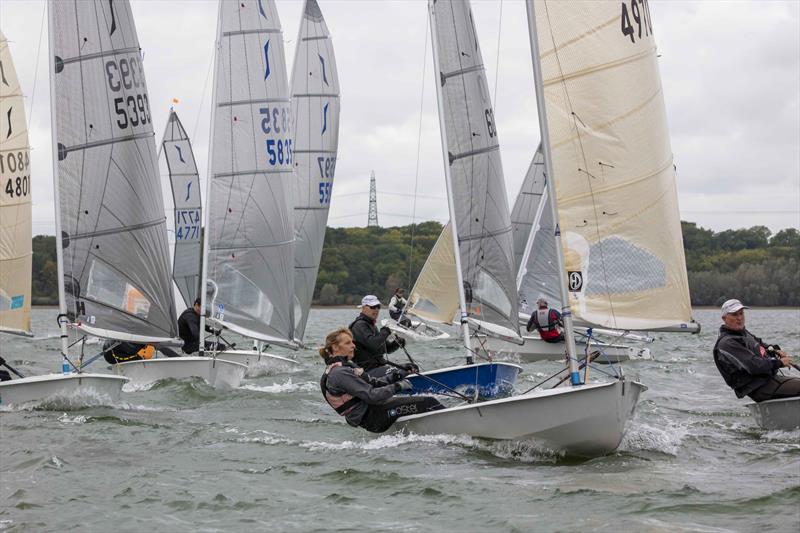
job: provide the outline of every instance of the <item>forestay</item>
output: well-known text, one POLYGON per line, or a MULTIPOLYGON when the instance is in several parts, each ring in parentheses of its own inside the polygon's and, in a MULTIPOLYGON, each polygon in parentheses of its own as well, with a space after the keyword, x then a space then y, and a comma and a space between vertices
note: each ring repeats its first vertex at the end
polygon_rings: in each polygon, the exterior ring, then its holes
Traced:
POLYGON ((0 277, 0 332, 30 335, 31 277, 32 262, 31 185, 30 159, 28 136, 23 96, 5 35, 0 31, 0 277))
POLYGON ((430 12, 440 97, 440 121, 443 125, 446 146, 449 186, 453 208, 451 216, 455 223, 467 315, 470 323, 503 335, 518 338, 516 290, 511 226, 496 127, 479 46, 469 3, 439 0, 430 2, 430 12))
POLYGON ((449 222, 444 227, 429 255, 410 293, 406 313, 426 320, 450 325, 457 316, 459 307, 458 292, 458 283, 453 245, 453 239, 451 226, 449 222))
POLYGON ((190 306, 199 295, 202 246, 201 239, 201 197, 198 171, 190 140, 175 111, 171 110, 162 143, 162 148, 168 169, 174 208, 175 245, 173 255, 172 277, 186 305, 190 306))
POLYGON ((276 8, 272 0, 220 1, 215 73, 211 166, 207 204, 207 232, 208 244, 207 267, 204 278, 216 283, 217 291, 212 311, 215 320, 231 330, 254 339, 280 344, 293 344, 294 324, 294 300, 293 215, 291 192, 293 157, 290 108, 282 33, 276 8))
POLYGON ((539 147, 530 165, 522 186, 515 202, 511 217, 514 230, 514 248, 517 265, 517 285, 520 302, 520 312, 531 313, 538 297, 545 297, 550 307, 558 309, 561 305, 559 272, 557 268, 555 238, 555 232, 550 205, 551 199, 547 192, 543 156, 539 147))
POLYGON ((163 340, 176 337, 175 308, 172 289, 163 203, 143 60, 128 1, 107 2, 96 0, 50 2, 49 11, 53 73, 51 82, 57 181, 57 226, 61 233, 64 297, 63 305, 70 320, 78 322, 85 331, 101 336, 133 340, 163 340))
POLYGON ((651 329, 689 322, 691 312, 677 200, 675 170, 669 137, 648 0, 562 2, 537 0, 535 6, 546 106, 561 234, 573 314, 587 322, 617 329, 651 329))
POLYGON ((295 338, 299 343, 303 339, 320 263, 332 191, 338 143, 340 101, 339 96, 339 83, 332 41, 322 14, 316 0, 306 0, 298 38, 292 78, 292 113, 295 128, 293 145, 295 178, 294 195, 295 221, 294 273, 295 305, 295 338))

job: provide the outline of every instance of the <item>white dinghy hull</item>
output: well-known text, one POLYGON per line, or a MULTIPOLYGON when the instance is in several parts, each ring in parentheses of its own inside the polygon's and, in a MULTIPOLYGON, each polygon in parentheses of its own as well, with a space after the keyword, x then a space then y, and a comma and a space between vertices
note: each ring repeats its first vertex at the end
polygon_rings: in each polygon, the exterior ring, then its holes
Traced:
MULTIPOLYGON (((483 345, 486 351, 494 357, 510 357, 523 363, 529 363, 543 361, 564 360, 566 349, 565 343, 547 343, 538 336, 523 336, 524 345, 519 345, 496 338, 486 338, 483 345)), ((602 353, 594 360, 596 364, 630 361, 649 360, 653 359, 649 348, 599 342, 593 340, 590 352, 598 351, 602 353)), ((576 345, 579 359, 585 354, 586 348, 585 339, 577 338, 576 345)))
POLYGON ((770 400, 758 403, 751 403, 747 405, 756 422, 761 428, 769 430, 792 430, 800 427, 800 397, 770 400))
POLYGON ((124 377, 107 374, 74 373, 70 374, 50 374, 17 379, 0 383, 0 405, 16 405, 47 400, 89 401, 93 404, 98 403, 113 403, 119 399, 122 387, 129 380, 124 377))
POLYGON ((385 319, 381 321, 382 326, 388 327, 393 332, 401 336, 409 343, 426 343, 450 339, 451 335, 443 330, 428 323, 412 320, 412 327, 410 328, 403 326, 394 320, 390 319, 385 319))
POLYGON ((502 440, 523 440, 532 439, 551 449, 575 456, 592 457, 604 455, 614 451, 620 444, 628 421, 632 416, 640 394, 646 387, 637 382, 621 379, 614 382, 534 391, 520 396, 454 407, 422 414, 398 418, 396 426, 406 431, 418 434, 450 434, 502 440))
POLYGON ((130 379, 133 386, 144 386, 162 379, 183 379, 197 377, 204 379, 208 384, 217 389, 226 390, 239 387, 247 371, 247 365, 208 357, 175 357, 173 358, 163 358, 125 362, 115 365, 117 372, 130 379))
POLYGON ((300 364, 293 359, 268 353, 251 350, 226 350, 217 354, 217 359, 242 364, 247 367, 246 375, 252 377, 257 375, 264 374, 289 366, 296 366, 300 364))

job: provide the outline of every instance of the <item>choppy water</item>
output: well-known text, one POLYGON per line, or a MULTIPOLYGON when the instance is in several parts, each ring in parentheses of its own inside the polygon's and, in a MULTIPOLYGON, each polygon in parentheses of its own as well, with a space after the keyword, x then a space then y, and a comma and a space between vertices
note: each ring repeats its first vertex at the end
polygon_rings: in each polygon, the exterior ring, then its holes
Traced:
MULTIPOLYGON (((700 336, 661 335, 651 347, 657 360, 626 365, 627 374, 637 374, 649 387, 618 453, 587 461, 563 458, 529 442, 494 442, 455 436, 374 436, 346 425, 322 400, 317 386, 322 364, 311 350, 296 354, 303 366, 244 381, 242 388, 223 394, 199 382, 167 381, 148 390, 126 391, 117 406, 72 409, 57 405, 0 413, 0 531, 312 531, 351 530, 572 531, 800 531, 800 432, 761 431, 718 375, 710 355, 719 321, 716 310, 698 310, 694 316, 705 326, 700 336)), ((3 357, 29 375, 59 370, 57 338, 34 340, 4 337, 0 346, 3 357)), ((748 328, 800 355, 800 310, 752 310, 748 312, 748 328)), ((308 331, 309 345, 321 340, 325 332, 354 318, 353 310, 313 310, 308 331)), ((438 366, 459 360, 457 343, 414 350, 420 362, 438 366)), ((556 363, 527 364, 517 386, 524 388, 559 369, 556 363)), ((56 335, 55 310, 34 310, 35 328, 39 336, 56 335)))

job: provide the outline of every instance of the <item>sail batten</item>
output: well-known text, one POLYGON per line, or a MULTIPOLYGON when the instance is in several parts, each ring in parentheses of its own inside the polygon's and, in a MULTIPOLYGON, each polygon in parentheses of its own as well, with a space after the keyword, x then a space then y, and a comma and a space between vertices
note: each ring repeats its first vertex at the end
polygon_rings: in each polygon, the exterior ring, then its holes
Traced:
POLYGON ((3 74, 0 90, 0 123, 2 127, 0 138, 0 332, 21 335, 30 335, 32 248, 32 231, 30 150, 23 95, 6 38, 0 31, 0 70, 3 74))
POLYGON ((294 188, 295 234, 295 248, 294 279, 296 318, 295 339, 302 342, 307 322, 320 262, 333 186, 338 145, 340 99, 339 82, 332 39, 316 0, 306 0, 303 10, 292 74, 292 112, 295 128, 294 132, 295 178, 294 188))
POLYGON ((578 320, 614 329, 647 330, 691 323, 691 310, 677 198, 675 172, 649 9, 644 7, 637 31, 633 28, 626 4, 599 1, 565 2, 535 0, 536 22, 555 185, 571 310, 578 320))
POLYGON ((152 216, 164 212, 150 107, 141 53, 129 2, 55 1, 49 5, 53 125, 57 216, 56 227, 59 232, 62 308, 71 321, 82 324, 103 336, 121 339, 158 340, 177 337, 176 317, 171 281, 165 218, 152 216))
POLYGON ((295 314, 292 303, 293 287, 293 210, 291 206, 292 169, 294 164, 292 124, 282 33, 278 14, 273 0, 241 0, 236 2, 220 1, 214 79, 211 158, 207 197, 207 262, 203 275, 215 288, 212 312, 213 319, 224 326, 258 340, 271 339, 276 344, 293 345, 295 314))

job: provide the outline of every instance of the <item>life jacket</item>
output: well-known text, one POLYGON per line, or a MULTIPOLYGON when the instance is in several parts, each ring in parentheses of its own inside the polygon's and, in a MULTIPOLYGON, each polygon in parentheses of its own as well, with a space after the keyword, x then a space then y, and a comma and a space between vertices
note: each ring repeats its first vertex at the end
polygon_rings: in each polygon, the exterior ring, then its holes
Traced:
POLYGON ((329 373, 335 368, 342 366, 342 361, 335 361, 327 365, 320 382, 321 391, 327 403, 341 416, 345 416, 357 406, 361 400, 347 393, 336 395, 329 391, 327 387, 327 381, 329 373))
POLYGON ((144 345, 126 342, 119 343, 112 348, 116 341, 107 341, 104 345, 104 357, 106 361, 112 364, 131 361, 142 360, 147 360, 153 357, 155 350, 154 346, 149 344, 144 345))
POLYGON ((558 319, 555 310, 547 308, 549 309, 538 309, 533 312, 533 322, 543 340, 550 340, 558 338, 561 334, 561 333, 558 327, 558 319), (546 317, 547 321, 545 325, 541 325, 541 321, 545 319, 546 317))

